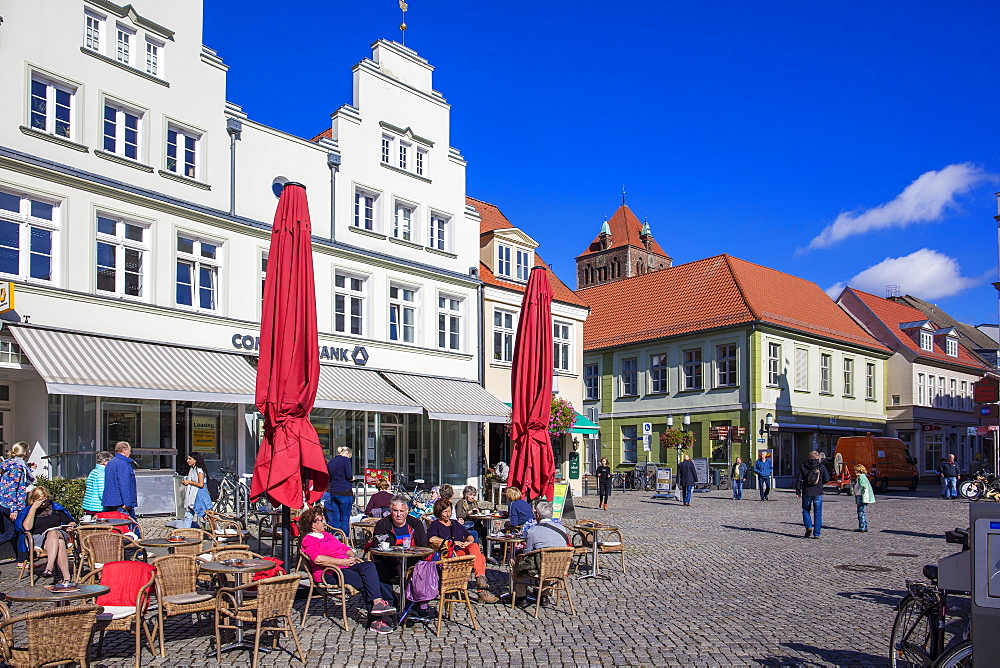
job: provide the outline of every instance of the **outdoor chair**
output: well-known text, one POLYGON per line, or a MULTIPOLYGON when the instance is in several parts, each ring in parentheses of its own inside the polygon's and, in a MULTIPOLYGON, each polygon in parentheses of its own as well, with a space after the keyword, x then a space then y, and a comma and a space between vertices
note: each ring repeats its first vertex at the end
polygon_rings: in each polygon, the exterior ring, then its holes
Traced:
POLYGON ((511 608, 515 606, 517 595, 517 583, 522 582, 529 585, 533 584, 537 587, 536 602, 534 616, 537 618, 544 593, 548 591, 555 592, 556 604, 560 603, 562 594, 565 593, 573 615, 576 613, 568 585, 569 577, 569 568, 574 555, 574 549, 570 547, 540 548, 532 552, 520 555, 516 558, 511 570, 511 608), (537 555, 538 565, 538 576, 532 576, 528 574, 518 574, 518 568, 526 558, 535 558, 531 555, 537 555))
POLYGON ((464 556, 442 559, 439 563, 441 569, 436 636, 440 637, 443 616, 447 607, 447 618, 451 620, 453 604, 465 603, 471 618, 473 630, 479 630, 468 592, 468 582, 474 566, 475 556, 471 555, 464 556))
POLYGON ((110 592, 99 597, 96 602, 105 609, 97 618, 96 627, 99 632, 98 657, 102 653, 104 636, 107 631, 128 631, 135 635, 135 667, 139 668, 141 657, 141 639, 144 634, 154 658, 157 654, 152 633, 147 623, 146 616, 150 610, 151 598, 155 591, 156 567, 141 561, 119 561, 107 563, 90 573, 82 580, 80 584, 103 584, 111 588, 110 592))
MULTIPOLYGON (((605 540, 598 540, 597 549, 598 556, 605 554, 616 554, 620 556, 620 566, 624 575, 626 571, 624 542, 620 530, 604 532, 605 540)), ((574 550, 575 569, 579 569, 580 563, 585 560, 589 560, 593 555, 593 542, 595 534, 594 532, 575 530, 572 539, 572 543, 574 550)), ((589 567, 594 568, 593 563, 589 567)))
POLYGON ((18 580, 23 579, 26 573, 29 575, 29 582, 31 586, 35 586, 35 569, 39 560, 47 560, 47 554, 45 550, 39 547, 34 546, 33 535, 27 531, 18 531, 19 536, 18 540, 23 541, 27 546, 27 557, 18 568, 18 580))
POLYGON ((126 561, 126 549, 134 549, 131 559, 136 560, 141 556, 145 561, 146 551, 122 534, 107 530, 85 534, 78 548, 78 556, 76 574, 76 579, 79 580, 85 566, 92 570, 102 567, 106 563, 118 561, 126 561))
POLYGON ((129 537, 137 540, 143 538, 143 532, 141 526, 138 521, 126 513, 118 511, 103 511, 94 515, 95 519, 108 519, 129 520, 131 524, 112 527, 113 531, 124 534, 132 534, 129 537))
POLYGON ((219 546, 213 533, 199 528, 177 528, 168 532, 166 538, 177 536, 192 540, 201 540, 202 544, 178 545, 173 548, 173 554, 181 554, 197 556, 206 552, 204 545, 207 542, 211 544, 211 549, 219 546))
POLYGON ((217 660, 221 660, 221 636, 223 630, 235 631, 243 624, 244 632, 251 629, 244 625, 251 624, 254 631, 254 646, 251 668, 257 668, 262 633, 272 632, 272 649, 277 649, 277 637, 279 633, 289 633, 293 639, 299 661, 306 662, 294 625, 293 617, 295 613, 293 605, 300 578, 299 574, 295 573, 260 580, 237 588, 224 588, 219 590, 216 600, 215 636, 217 660), (251 587, 257 587, 256 597, 248 599, 238 596, 251 587))
POLYGON ((51 608, 12 617, 6 605, 0 602, 0 659, 13 668, 31 668, 66 663, 75 663, 85 668, 89 666, 88 651, 98 613, 104 609, 98 605, 78 605, 51 608), (15 625, 25 623, 26 635, 15 634, 15 625))
MULTIPOLYGON (((328 616, 329 598, 339 598, 343 629, 348 631, 347 612, 347 599, 356 595, 361 592, 350 585, 346 585, 340 568, 334 567, 323 567, 321 575, 321 581, 317 582, 313 577, 314 563, 302 552, 300 544, 296 572, 305 573, 308 579, 309 591, 302 615, 301 622, 304 626, 314 594, 318 590, 323 600, 324 608, 324 617, 328 616), (326 582, 326 573, 333 573, 337 581, 335 584, 326 582)), ((344 533, 337 529, 326 528, 340 540, 344 533)))
POLYGON ((243 525, 240 521, 234 518, 221 515, 212 510, 205 510, 204 517, 206 522, 217 543, 244 543, 251 534, 243 525))
POLYGON ((198 590, 198 560, 195 556, 174 554, 155 558, 152 563, 157 569, 156 578, 157 614, 153 627, 153 635, 159 637, 160 656, 166 656, 164 642, 165 619, 176 616, 193 614, 198 622, 199 634, 205 633, 200 615, 214 613, 216 606, 214 594, 198 590))

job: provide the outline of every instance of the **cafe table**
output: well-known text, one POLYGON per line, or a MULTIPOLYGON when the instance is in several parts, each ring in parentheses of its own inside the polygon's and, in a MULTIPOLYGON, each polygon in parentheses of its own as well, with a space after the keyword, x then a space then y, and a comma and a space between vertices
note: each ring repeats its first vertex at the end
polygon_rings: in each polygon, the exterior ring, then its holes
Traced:
POLYGON ((501 515, 493 513, 478 513, 466 515, 466 519, 480 524, 483 529, 479 534, 483 537, 484 545, 483 543, 484 552, 487 557, 491 556, 490 547, 489 543, 490 539, 489 534, 492 533, 492 525, 493 521, 504 519, 501 515))
POLYGON ((282 530, 281 519, 282 511, 279 509, 273 509, 267 510, 257 509, 250 512, 255 517, 258 525, 258 536, 261 540, 266 537, 270 537, 271 549, 271 555, 278 555, 278 546, 281 542, 282 536, 282 530))
POLYGON ((372 548, 371 554, 377 556, 399 559, 401 561, 400 568, 400 593, 401 603, 400 607, 401 613, 399 620, 400 629, 403 627, 403 623, 408 612, 407 608, 406 593, 406 584, 407 560, 412 557, 418 559, 425 557, 435 552, 433 549, 413 546, 407 548, 396 546, 385 549, 372 548))
POLYGON ((496 534, 489 536, 490 540, 501 544, 503 547, 501 558, 501 566, 505 567, 509 573, 509 591, 502 597, 509 597, 513 589, 513 583, 514 577, 513 568, 513 564, 515 557, 515 546, 520 543, 524 543, 524 537, 514 534, 496 534))
POLYGON ((380 521, 379 518, 366 517, 358 521, 350 523, 349 530, 351 534, 348 538, 353 547, 360 547, 360 545, 368 542, 372 537, 374 527, 380 521), (355 535, 355 528, 359 529, 360 541, 355 535))
MULTIPOLYGON (((228 559, 220 561, 211 561, 200 564, 199 568, 203 571, 214 574, 223 575, 232 575, 237 588, 243 585, 245 575, 249 573, 256 573, 273 568, 276 563, 263 559, 228 559)), ((244 623, 237 618, 236 641, 220 648, 220 652, 243 648, 252 650, 254 644, 244 640, 244 623)), ((237 589, 235 595, 237 608, 243 604, 243 590, 237 589)), ((260 646, 260 651, 269 652, 271 649, 260 646)))
POLYGON ((204 542, 200 539, 190 538, 184 538, 180 540, 162 537, 160 538, 152 538, 135 541, 135 543, 143 547, 158 548, 166 547, 170 554, 174 554, 174 549, 179 546, 201 545, 204 542))
POLYGON ((63 591, 53 590, 51 586, 36 586, 15 590, 7 593, 5 598, 9 601, 18 601, 38 603, 54 603, 56 607, 68 606, 72 600, 95 598, 111 591, 109 586, 97 584, 77 584, 75 588, 63 591))
POLYGON ((596 578, 605 579, 612 579, 607 576, 601 575, 599 568, 599 536, 601 532, 609 532, 618 531, 618 527, 595 522, 574 525, 573 529, 583 535, 585 539, 591 540, 592 544, 592 549, 590 563, 590 570, 587 574, 578 575, 578 579, 596 578))

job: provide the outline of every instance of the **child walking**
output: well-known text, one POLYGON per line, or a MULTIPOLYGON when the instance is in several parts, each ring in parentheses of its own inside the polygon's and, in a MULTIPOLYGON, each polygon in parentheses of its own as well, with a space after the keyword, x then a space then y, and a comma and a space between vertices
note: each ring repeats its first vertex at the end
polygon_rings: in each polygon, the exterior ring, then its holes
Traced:
POLYGON ((866 509, 868 505, 875 502, 875 498, 872 486, 866 475, 867 471, 866 467, 860 464, 856 464, 853 469, 856 475, 853 489, 856 502, 859 527, 853 531, 858 532, 868 532, 868 526, 866 514, 866 509))

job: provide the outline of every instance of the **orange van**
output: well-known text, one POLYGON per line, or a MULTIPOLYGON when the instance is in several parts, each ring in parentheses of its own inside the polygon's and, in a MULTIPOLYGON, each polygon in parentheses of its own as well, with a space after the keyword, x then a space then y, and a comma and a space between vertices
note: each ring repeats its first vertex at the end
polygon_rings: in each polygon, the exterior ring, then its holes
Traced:
POLYGON ((831 480, 826 487, 834 487, 839 492, 850 493, 854 464, 862 464, 868 471, 868 477, 876 491, 885 492, 890 487, 903 487, 912 491, 916 490, 919 480, 916 464, 917 460, 911 456, 905 443, 897 438, 878 437, 866 436, 842 437, 838 439, 835 450, 831 480))

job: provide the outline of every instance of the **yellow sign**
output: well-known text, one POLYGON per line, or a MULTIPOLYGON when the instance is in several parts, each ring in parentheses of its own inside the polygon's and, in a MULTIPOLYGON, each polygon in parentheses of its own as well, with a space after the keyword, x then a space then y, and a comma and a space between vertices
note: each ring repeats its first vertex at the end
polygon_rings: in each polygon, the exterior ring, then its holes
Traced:
POLYGON ((14 284, 11 282, 0 282, 0 313, 6 312, 14 309, 14 284))
POLYGON ((569 484, 563 483, 558 483, 554 485, 553 498, 553 519, 561 519, 564 510, 566 499, 569 494, 569 484))
POLYGON ((218 416, 212 415, 201 415, 191 414, 191 438, 192 450, 198 452, 216 454, 218 451, 218 437, 219 425, 218 416))

